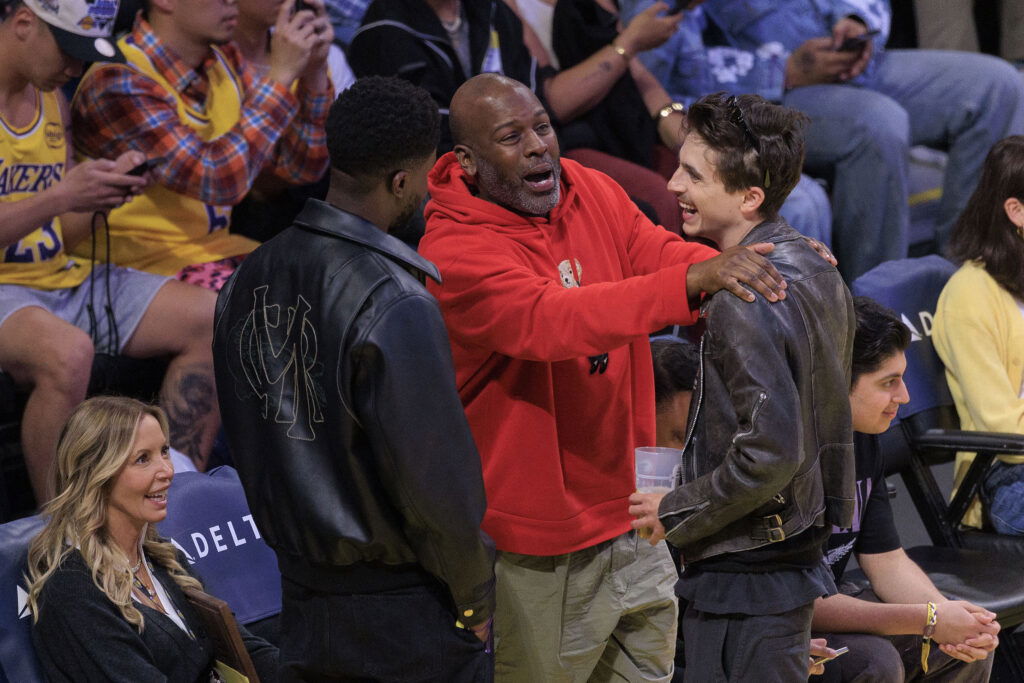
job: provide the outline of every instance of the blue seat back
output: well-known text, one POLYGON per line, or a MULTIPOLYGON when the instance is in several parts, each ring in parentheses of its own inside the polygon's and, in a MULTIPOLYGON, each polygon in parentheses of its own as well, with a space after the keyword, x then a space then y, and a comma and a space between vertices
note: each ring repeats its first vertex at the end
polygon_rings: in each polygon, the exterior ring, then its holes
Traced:
POLYGON ((884 262, 857 278, 852 287, 853 295, 869 297, 894 310, 911 330, 912 340, 907 352, 907 370, 904 378, 910 397, 910 402, 900 407, 897 420, 903 420, 927 410, 953 404, 946 381, 942 362, 935 350, 931 339, 933 318, 938 298, 947 281, 957 269, 954 264, 937 255, 884 262))
POLYGON ((31 643, 31 630, 32 618, 27 605, 27 587, 24 577, 29 543, 45 524, 41 516, 33 516, 0 525, 0 617, 0 667, 4 679, 13 683, 41 683, 45 680, 31 643))
POLYGON ((222 466, 207 473, 185 472, 175 475, 168 499, 168 516, 157 526, 161 535, 171 540, 184 554, 203 583, 206 592, 225 600, 234 612, 239 623, 248 624, 279 613, 281 609, 281 584, 276 555, 262 539, 251 514, 237 473, 232 467, 222 466))

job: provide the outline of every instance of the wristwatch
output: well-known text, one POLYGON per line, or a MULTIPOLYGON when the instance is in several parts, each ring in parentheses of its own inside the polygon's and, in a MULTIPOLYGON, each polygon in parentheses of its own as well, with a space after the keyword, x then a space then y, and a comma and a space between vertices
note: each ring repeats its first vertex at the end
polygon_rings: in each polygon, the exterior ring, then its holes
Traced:
POLYGON ((672 102, 661 108, 653 117, 655 121, 659 121, 677 112, 681 114, 685 114, 686 108, 684 105, 678 102, 672 102))

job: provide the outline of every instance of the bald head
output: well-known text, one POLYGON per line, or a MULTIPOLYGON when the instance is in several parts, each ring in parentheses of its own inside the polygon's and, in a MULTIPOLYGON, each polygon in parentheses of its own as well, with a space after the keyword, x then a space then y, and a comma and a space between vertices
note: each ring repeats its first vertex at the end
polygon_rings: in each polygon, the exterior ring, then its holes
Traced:
POLYGON ((560 168, 558 142, 547 112, 531 90, 517 81, 495 74, 484 74, 475 77, 463 84, 453 97, 450 108, 450 126, 455 143, 455 153, 464 172, 479 197, 523 214, 532 215, 545 215, 558 204, 560 193, 560 168))
POLYGON ((493 128, 501 123, 500 118, 508 108, 508 101, 525 98, 535 103, 537 109, 544 109, 532 91, 520 82, 502 75, 493 73, 484 73, 471 78, 458 88, 451 101, 449 124, 454 144, 463 144, 472 145, 478 134, 488 135, 493 128))

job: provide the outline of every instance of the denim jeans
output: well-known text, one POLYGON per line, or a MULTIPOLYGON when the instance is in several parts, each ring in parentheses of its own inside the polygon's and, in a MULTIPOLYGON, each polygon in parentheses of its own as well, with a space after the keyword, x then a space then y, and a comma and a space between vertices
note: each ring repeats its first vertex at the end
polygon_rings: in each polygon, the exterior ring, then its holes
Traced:
POLYGON ((824 188, 816 181, 806 175, 802 174, 796 186, 787 198, 780 211, 781 216, 795 229, 802 234, 820 241, 831 248, 832 244, 832 214, 828 196, 824 188))
POLYGON ((890 50, 883 56, 870 87, 831 84, 796 88, 785 94, 783 103, 809 114, 812 123, 806 128, 806 173, 830 180, 832 191, 833 247, 844 275, 849 281, 883 261, 906 257, 909 244, 908 151, 915 144, 947 150, 949 159, 939 210, 940 222, 937 228, 939 245, 945 245, 955 221, 975 187, 982 163, 991 146, 1003 137, 1024 132, 1024 80, 1007 62, 985 55, 929 50, 890 50))
POLYGON ((981 487, 981 497, 993 526, 998 533, 1010 535, 1024 535, 1024 464, 1012 464, 997 462, 989 472, 981 487))

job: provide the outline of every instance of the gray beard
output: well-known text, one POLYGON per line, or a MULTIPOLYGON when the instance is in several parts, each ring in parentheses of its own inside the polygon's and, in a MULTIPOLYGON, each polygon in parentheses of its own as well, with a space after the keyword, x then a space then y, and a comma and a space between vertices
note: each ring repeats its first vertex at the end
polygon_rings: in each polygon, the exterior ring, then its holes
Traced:
POLYGON ((560 201, 560 164, 558 160, 553 161, 554 188, 549 194, 541 196, 534 195, 521 185, 522 180, 514 179, 510 182, 502 176, 495 167, 487 162, 478 159, 477 179, 478 187, 494 202, 517 213, 538 216, 543 216, 550 212, 560 201), (518 181, 519 185, 514 184, 518 181))

